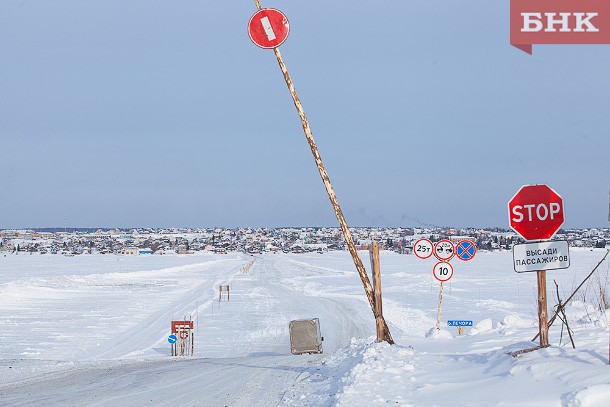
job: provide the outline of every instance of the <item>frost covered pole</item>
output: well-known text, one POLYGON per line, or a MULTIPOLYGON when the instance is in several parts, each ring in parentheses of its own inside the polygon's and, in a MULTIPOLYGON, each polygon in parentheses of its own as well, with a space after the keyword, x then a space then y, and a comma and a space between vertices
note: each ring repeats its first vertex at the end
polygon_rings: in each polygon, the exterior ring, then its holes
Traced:
POLYGON ((437 319, 436 330, 440 332, 440 326, 442 309, 442 305, 443 285, 443 281, 440 282, 439 300, 437 312, 437 319))
MULTIPOLYGON (((370 305, 376 318, 383 327, 384 332, 383 339, 390 344, 394 344, 393 340, 388 327, 382 315, 378 315, 376 310, 373 290, 372 286, 362 262, 358 254, 349 229, 328 175, 326 171, 313 136, 306 116, 295 88, 278 47, 276 45, 273 49, 301 121, 304 132, 312 153, 337 219, 345 239, 347 246, 363 284, 370 305)), ((254 0, 258 9, 261 10, 261 5, 259 0, 254 0)))

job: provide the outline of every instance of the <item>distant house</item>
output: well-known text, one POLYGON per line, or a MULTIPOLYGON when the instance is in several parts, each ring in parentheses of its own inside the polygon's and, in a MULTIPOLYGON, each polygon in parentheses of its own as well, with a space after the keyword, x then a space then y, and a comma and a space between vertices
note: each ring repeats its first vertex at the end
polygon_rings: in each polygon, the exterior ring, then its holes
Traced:
POLYGON ((153 254, 153 250, 149 248, 144 248, 146 249, 139 249, 138 252, 139 255, 153 254))
POLYGON ((124 254, 127 255, 139 255, 140 253, 138 248, 125 248, 124 250, 124 254))

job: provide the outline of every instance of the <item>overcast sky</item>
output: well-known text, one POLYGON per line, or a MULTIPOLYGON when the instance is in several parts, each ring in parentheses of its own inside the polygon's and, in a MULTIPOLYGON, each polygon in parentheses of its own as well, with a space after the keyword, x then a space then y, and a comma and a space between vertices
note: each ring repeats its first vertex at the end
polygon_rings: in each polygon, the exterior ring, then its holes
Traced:
MULTIPOLYGON (((245 26, 256 8, 253 0, 210 1, 108 0, 1 0, 0 5, 0 228, 35 227, 86 227, 337 226, 336 221, 272 50, 260 50, 249 40, 245 26)), ((262 1, 263 6, 279 8, 289 17, 291 33, 281 50, 306 112, 322 156, 350 226, 508 226, 507 202, 522 184, 547 183, 564 197, 567 227, 607 227, 608 189, 610 185, 610 45, 534 45, 533 57, 509 45, 509 1, 470 0, 465 2, 414 0, 329 2, 320 0, 296 1, 262 1)))

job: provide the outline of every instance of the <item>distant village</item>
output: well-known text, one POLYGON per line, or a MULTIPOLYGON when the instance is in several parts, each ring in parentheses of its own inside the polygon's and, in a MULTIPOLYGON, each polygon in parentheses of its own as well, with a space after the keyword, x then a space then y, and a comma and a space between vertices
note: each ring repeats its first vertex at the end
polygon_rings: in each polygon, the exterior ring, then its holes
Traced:
MULTIPOLYGON (((23 230, 0 230, 0 254, 43 254, 72 256, 90 254, 136 255, 193 254, 197 252, 212 252, 222 254, 230 252, 241 252, 250 254, 273 253, 321 253, 333 250, 347 250, 340 228, 320 227, 288 227, 284 228, 216 228, 200 229, 178 228, 151 229, 147 228, 127 229, 49 229, 23 230)), ((350 229, 358 249, 367 250, 373 241, 379 242, 382 249, 404 254, 411 254, 413 243, 424 236, 434 242, 442 239, 475 241, 478 250, 510 250, 513 244, 525 242, 513 231, 495 228, 491 229, 470 228, 466 229, 440 228, 375 228, 359 227, 350 229)), ((561 230, 555 235, 554 240, 568 240, 571 247, 605 247, 610 244, 610 229, 587 229, 561 230)))

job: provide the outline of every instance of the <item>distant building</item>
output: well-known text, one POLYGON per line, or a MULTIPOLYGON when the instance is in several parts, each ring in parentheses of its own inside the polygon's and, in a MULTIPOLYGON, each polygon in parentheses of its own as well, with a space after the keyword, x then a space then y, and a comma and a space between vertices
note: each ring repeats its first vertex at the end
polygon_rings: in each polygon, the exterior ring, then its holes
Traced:
POLYGON ((127 255, 139 255, 140 253, 138 248, 125 248, 124 250, 124 254, 127 255))

